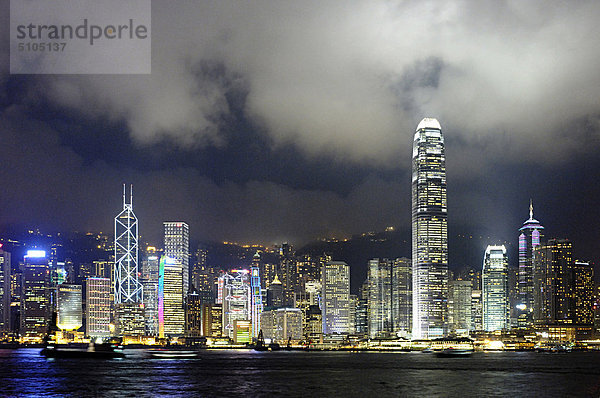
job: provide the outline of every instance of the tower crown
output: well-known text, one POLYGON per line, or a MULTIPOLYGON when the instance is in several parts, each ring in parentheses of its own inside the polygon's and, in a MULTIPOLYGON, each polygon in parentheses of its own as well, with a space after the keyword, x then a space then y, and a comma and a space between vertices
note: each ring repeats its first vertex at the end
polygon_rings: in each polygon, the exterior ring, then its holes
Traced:
POLYGON ((417 127, 417 131, 423 129, 428 128, 437 129, 441 130, 441 126, 438 120, 434 118, 423 118, 417 127))

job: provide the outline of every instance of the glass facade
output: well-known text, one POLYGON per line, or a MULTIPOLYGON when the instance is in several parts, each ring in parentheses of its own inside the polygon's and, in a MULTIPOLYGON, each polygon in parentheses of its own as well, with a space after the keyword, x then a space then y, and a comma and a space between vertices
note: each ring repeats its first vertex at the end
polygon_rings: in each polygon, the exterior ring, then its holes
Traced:
POLYGON ((110 329, 111 305, 110 295, 111 291, 111 280, 108 278, 97 278, 93 277, 87 279, 86 284, 86 334, 91 337, 96 338, 106 338, 110 336, 110 329))
POLYGON ((172 259, 166 256, 162 256, 160 260, 159 267, 158 309, 159 337, 176 336, 180 336, 184 335, 185 321, 184 304, 182 290, 182 271, 181 266, 176 259, 172 259))
POLYGON ((25 261, 22 278, 22 284, 20 328, 21 337, 23 342, 34 343, 38 343, 42 341, 48 330, 49 323, 51 318, 51 307, 49 290, 50 284, 50 270, 48 266, 48 262, 44 252, 37 252, 31 251, 25 257, 25 261))
POLYGON ((82 285, 63 284, 57 286, 57 304, 58 308, 57 321, 57 326, 63 330, 78 330, 82 325, 82 285))
POLYGON ((506 248, 503 246, 488 246, 485 252, 483 264, 482 282, 483 328, 487 331, 495 331, 509 328, 508 284, 508 261, 506 253, 506 248))
POLYGON ((322 269, 322 301, 321 306, 322 310, 323 334, 334 334, 332 333, 344 334, 348 333, 349 326, 350 286, 349 266, 344 262, 327 262, 322 269))
POLYGON ((189 291, 189 227, 187 223, 183 222, 164 222, 164 254, 169 257, 178 261, 182 269, 183 296, 189 291))
POLYGON ((439 122, 435 119, 425 118, 419 124, 414 136, 412 166, 412 243, 413 323, 412 334, 413 338, 437 338, 446 335, 447 319, 448 275, 447 212, 446 175, 445 162, 444 140, 439 122))
POLYGON ((115 218, 115 243, 114 252, 115 256, 114 279, 114 299, 116 304, 121 303, 142 303, 143 299, 143 287, 139 279, 140 271, 138 267, 138 221, 133 211, 132 198, 132 187, 130 195, 130 204, 126 200, 125 184, 123 187, 123 209, 115 218))

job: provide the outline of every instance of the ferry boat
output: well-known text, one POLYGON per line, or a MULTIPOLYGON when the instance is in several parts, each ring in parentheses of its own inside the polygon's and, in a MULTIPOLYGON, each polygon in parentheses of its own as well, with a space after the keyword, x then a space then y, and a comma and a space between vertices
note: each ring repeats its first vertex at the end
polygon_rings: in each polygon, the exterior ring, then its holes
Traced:
POLYGON ((98 344, 90 343, 87 347, 79 345, 59 345, 49 344, 39 352, 40 354, 48 358, 85 358, 104 359, 125 358, 125 355, 122 350, 122 347, 115 344, 98 344))
POLYGON ((438 351, 435 352, 436 356, 441 357, 463 357, 472 355, 474 351, 472 348, 460 348, 451 347, 438 351))

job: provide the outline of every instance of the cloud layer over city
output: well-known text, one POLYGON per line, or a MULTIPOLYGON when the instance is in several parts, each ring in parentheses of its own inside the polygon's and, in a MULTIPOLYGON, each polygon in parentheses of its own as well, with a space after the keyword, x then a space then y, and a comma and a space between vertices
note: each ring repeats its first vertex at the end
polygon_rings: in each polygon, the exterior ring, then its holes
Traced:
POLYGON ((527 215, 528 198, 532 195, 549 219, 567 198, 545 196, 570 192, 575 180, 594 181, 598 174, 590 166, 600 145, 599 2, 576 3, 503 1, 475 2, 266 1, 238 2, 153 1, 151 76, 68 76, 8 76, 7 48, 2 48, 0 135, 12 152, 3 158, 2 181, 15 181, 13 192, 1 199, 4 223, 45 221, 75 228, 106 228, 119 206, 120 182, 134 182, 137 201, 154 238, 160 234, 160 221, 177 218, 188 220, 197 239, 300 240, 326 235, 345 235, 392 224, 408 229, 410 217, 410 160, 413 132, 421 117, 439 118, 447 141, 451 228, 488 233, 507 240, 527 215), (110 141, 99 138, 103 129, 129 142, 133 160, 128 162, 122 148, 111 156, 110 141), (82 139, 72 140, 73 130, 107 146, 93 154, 82 139), (51 204, 35 193, 40 186, 48 191, 51 204), (43 177, 35 185, 22 184, 38 174, 43 177), (65 222, 75 208, 74 220, 65 222), (490 224, 500 225, 495 235, 490 224), (50 110, 39 116, 39 108, 50 110))

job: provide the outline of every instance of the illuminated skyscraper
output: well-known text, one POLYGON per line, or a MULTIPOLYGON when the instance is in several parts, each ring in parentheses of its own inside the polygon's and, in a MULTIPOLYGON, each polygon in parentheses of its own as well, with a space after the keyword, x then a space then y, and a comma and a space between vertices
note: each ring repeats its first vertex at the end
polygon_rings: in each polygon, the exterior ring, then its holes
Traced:
POLYGON ((574 323, 581 325, 588 325, 593 323, 593 301, 594 279, 594 267, 589 262, 575 261, 573 269, 573 280, 574 284, 573 289, 573 294, 575 301, 574 305, 575 309, 575 316, 574 323))
POLYGON ((368 327, 370 338, 387 337, 393 332, 392 307, 392 284, 391 280, 392 266, 391 262, 387 259, 373 259, 369 261, 368 274, 368 288, 369 292, 368 301, 368 327))
POLYGON ((47 333, 51 316, 51 307, 49 290, 50 284, 50 271, 45 251, 37 250, 29 250, 25 258, 22 280, 21 311, 21 335, 23 342, 27 342, 32 343, 41 342, 47 333))
POLYGON ((115 239, 114 294, 114 299, 116 304, 123 303, 143 303, 143 288, 139 276, 140 269, 138 267, 138 221, 133 211, 132 198, 132 185, 130 189, 130 200, 128 204, 126 201, 126 193, 124 184, 123 189, 123 209, 115 218, 115 239))
POLYGON ((448 319, 449 326, 449 330, 457 335, 467 335, 471 329, 472 325, 472 281, 466 280, 451 280, 449 283, 448 319))
POLYGON ((483 264, 482 281, 483 328, 487 331, 496 331, 509 328, 510 324, 509 319, 508 294, 508 262, 505 246, 490 246, 486 248, 483 264))
POLYGON ((7 331, 11 330, 11 318, 10 314, 11 304, 11 290, 10 286, 11 280, 11 254, 2 250, 2 246, 0 243, 0 331, 7 331))
POLYGON ((534 252, 534 271, 533 318, 536 325, 543 326, 561 324, 573 324, 575 317, 573 270, 572 243, 565 239, 550 239, 547 243, 536 246, 534 252))
POLYGON ((145 335, 144 305, 141 303, 127 302, 125 303, 120 303, 115 305, 115 326, 116 334, 121 337, 130 336, 141 336, 145 335))
POLYGON ((57 326, 62 330, 70 331, 79 329, 82 325, 82 286, 64 283, 57 286, 57 326))
POLYGON ((350 283, 349 266, 344 262, 333 261, 325 264, 322 269, 321 273, 322 277, 322 298, 321 302, 323 329, 323 334, 346 334, 349 330, 350 283))
POLYGON ((159 268, 159 258, 154 247, 149 247, 146 252, 144 260, 142 262, 142 282, 144 295, 143 295, 145 311, 146 333, 155 337, 158 333, 158 290, 159 268))
POLYGON ((274 280, 270 283, 267 289, 267 306, 276 308, 284 306, 284 291, 283 286, 281 282, 278 278, 277 274, 275 274, 274 280))
POLYGON ((263 330, 264 338, 273 340, 280 343, 287 343, 288 339, 295 340, 300 340, 303 334, 302 325, 302 311, 298 308, 279 308, 277 309, 267 310, 260 315, 263 326, 263 330))
POLYGON ((164 222, 164 251, 165 255, 178 261, 182 270, 183 297, 189 292, 189 227, 187 223, 183 222, 164 222))
POLYGON ((222 314, 223 318, 222 323, 223 331, 223 335, 234 338, 234 321, 248 321, 252 324, 251 319, 252 315, 251 300, 251 290, 248 270, 233 270, 228 273, 225 273, 219 277, 219 286, 223 288, 219 295, 222 299, 222 314))
POLYGON ((258 252, 254 256, 251 268, 251 298, 252 312, 251 316, 252 322, 252 337, 257 338, 260 330, 261 330, 261 319, 260 315, 263 310, 260 276, 260 256, 258 252))
POLYGON ((111 311, 111 302, 110 298, 111 288, 111 280, 108 278, 99 278, 93 277, 87 279, 86 284, 86 335, 95 338, 108 338, 110 335, 110 328, 109 330, 111 311))
POLYGON ((412 325, 412 264, 411 259, 402 257, 394 260, 392 266, 392 316, 394 324, 394 332, 401 336, 407 337, 411 331, 412 325))
POLYGON ((414 136, 412 164, 412 237, 413 323, 412 334, 413 338, 440 338, 446 333, 448 288, 447 206, 444 140, 439 122, 432 118, 425 118, 418 125, 414 136))
POLYGON ((533 325, 534 287, 534 254, 536 247, 540 246, 543 236, 544 227, 537 220, 533 218, 533 205, 530 201, 530 218, 524 222, 523 226, 519 229, 520 233, 519 238, 519 257, 518 288, 519 302, 517 306, 518 327, 529 327, 533 325))
POLYGON ((198 337, 202 336, 202 309, 204 302, 203 297, 199 295, 196 291, 192 291, 186 296, 185 305, 185 333, 186 337, 198 337))
POLYGON ((182 270, 181 265, 178 261, 167 256, 162 256, 160 260, 159 269, 158 308, 158 325, 159 337, 173 336, 180 336, 184 335, 185 319, 184 304, 182 290, 182 270))

